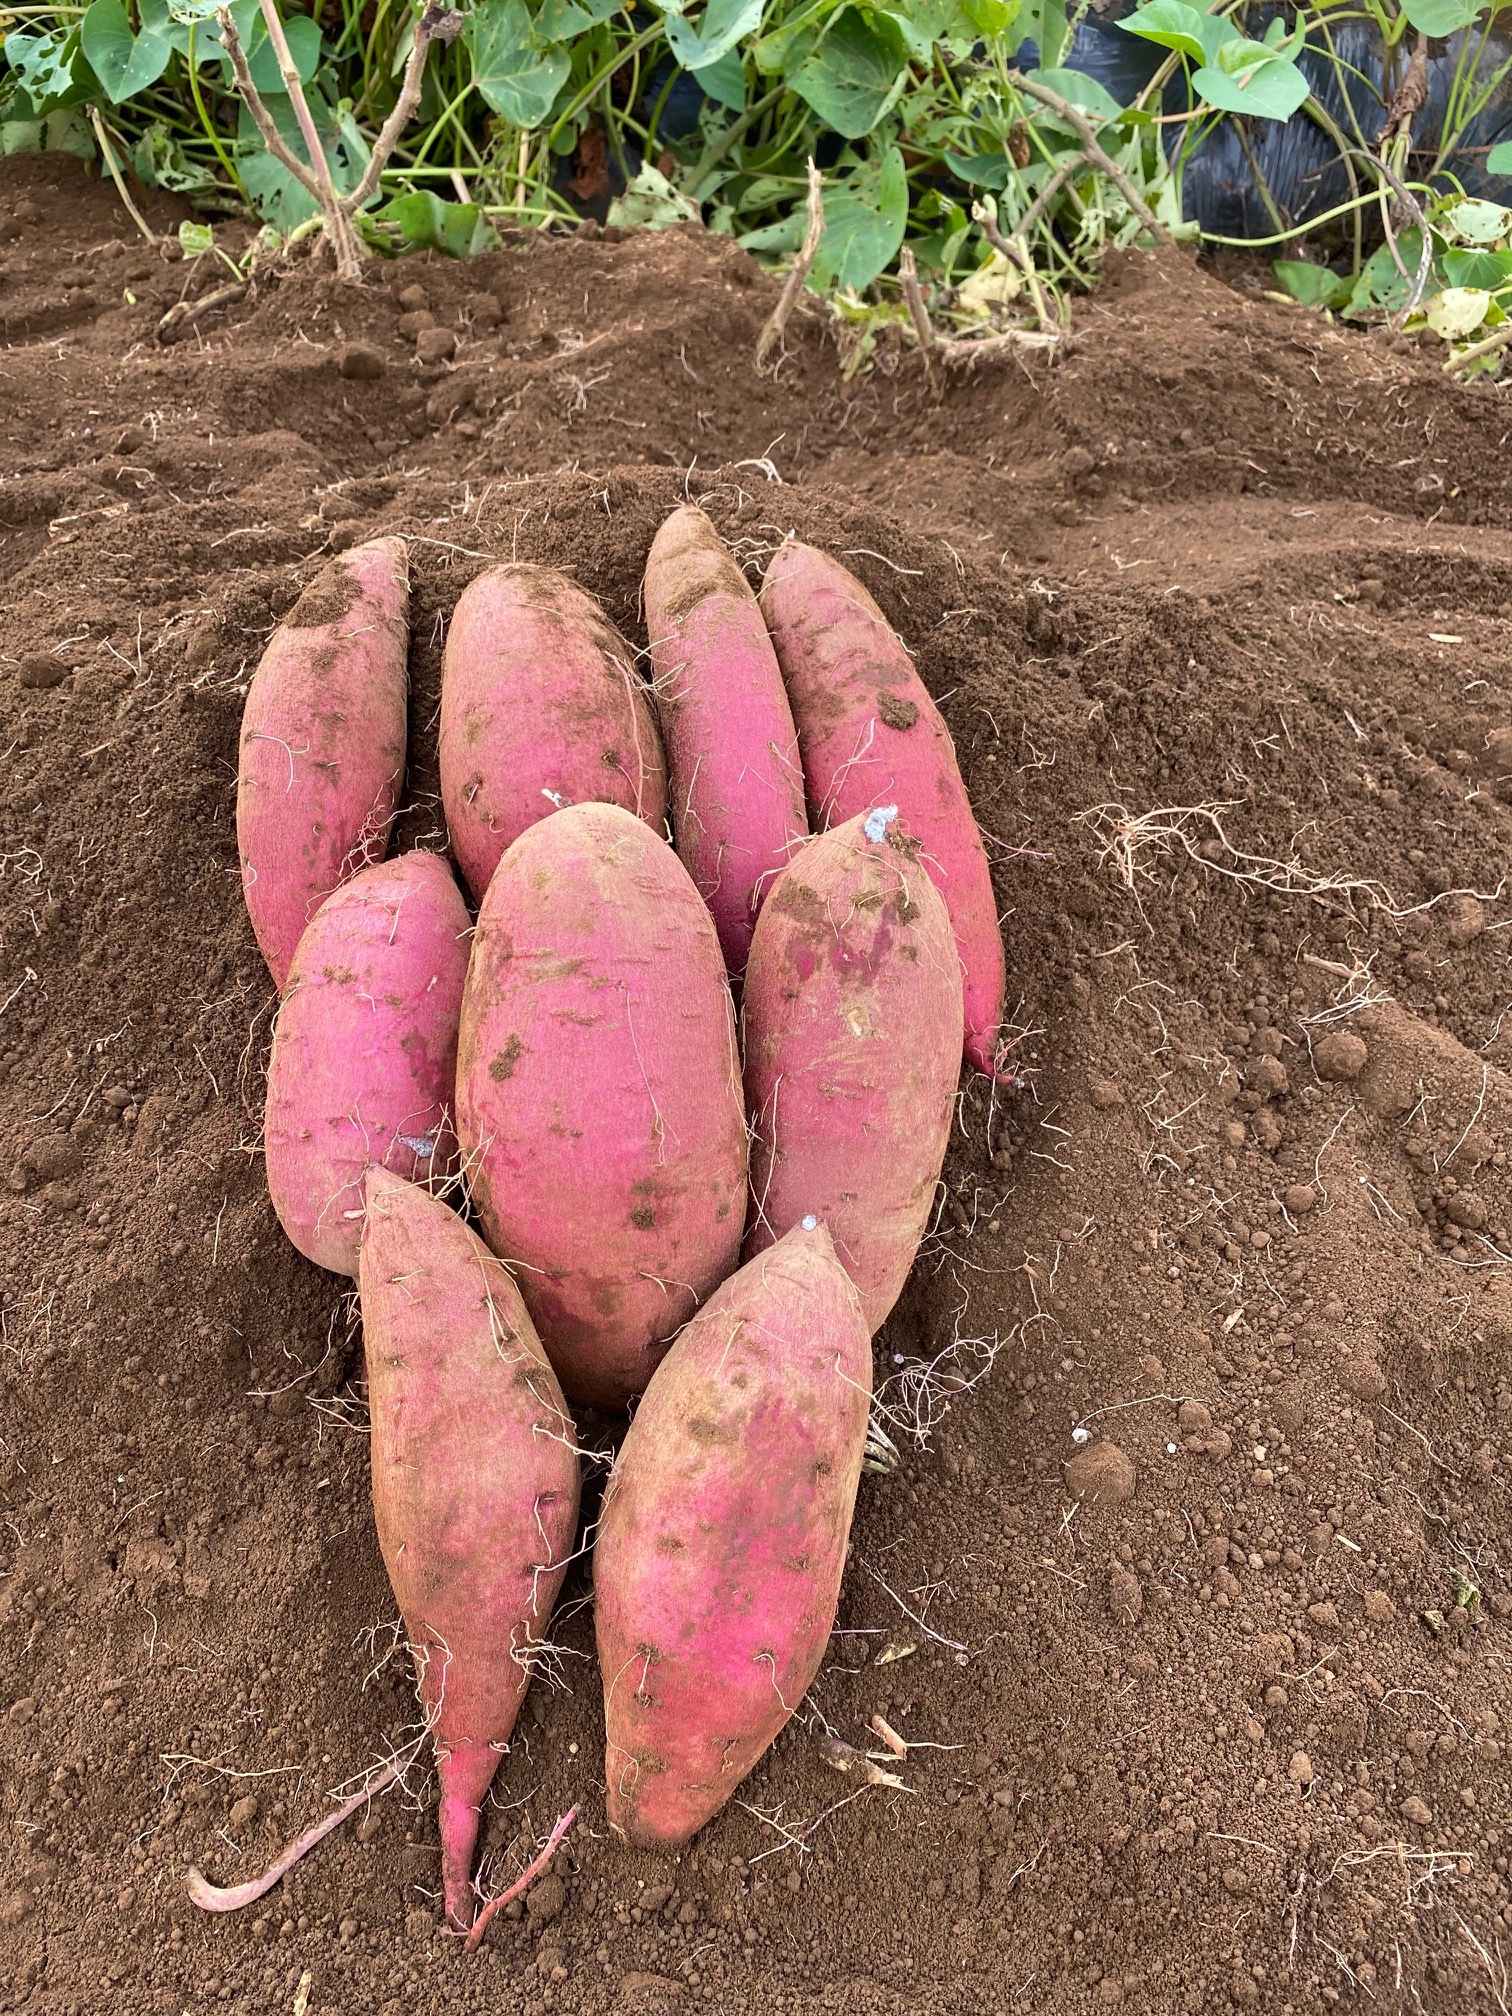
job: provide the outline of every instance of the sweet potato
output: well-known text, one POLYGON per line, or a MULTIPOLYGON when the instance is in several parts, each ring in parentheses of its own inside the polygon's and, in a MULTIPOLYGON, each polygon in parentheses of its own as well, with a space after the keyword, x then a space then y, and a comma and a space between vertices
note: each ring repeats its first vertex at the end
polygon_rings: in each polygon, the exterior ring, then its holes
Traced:
POLYGON ((636 1843, 671 1848, 686 1842, 730 1798, 800 1702, 818 1669, 833 1624, 867 1430, 872 1371, 868 1332, 855 1294, 823 1226, 796 1229, 722 1285, 674 1343, 638 1408, 607 1486, 595 1554, 596 1632, 605 1697, 607 1808, 611 1827, 636 1843))
POLYGON ((416 1663, 419 1695, 437 1755, 445 1904, 454 1925, 470 1923, 469 1876, 482 1802, 507 1744, 574 1545, 579 1501, 579 1464, 574 1429, 555 1378, 509 1272, 444 1202, 376 1166, 366 1173, 359 1281, 371 1414, 372 1489, 380 1547, 416 1663))
POLYGON ((323 904, 298 944, 275 1027, 268 1077, 265 1135, 267 1179, 277 1215, 296 1248, 318 1264, 349 1276, 357 1273, 364 1171, 378 1163, 411 1180, 447 1172, 456 1157, 452 1118, 458 1016, 468 954, 469 917, 449 865, 434 854, 410 853, 362 871, 323 904))
POLYGON ((969 1063, 992 1076, 1004 1017, 1004 951, 985 848, 960 774, 950 733, 905 649, 866 590, 837 560, 813 547, 790 541, 773 557, 766 574, 760 601, 784 675, 798 733, 812 824, 818 832, 876 806, 897 804, 904 828, 920 840, 928 870, 945 898, 964 968, 964 1050, 969 1063))
POLYGON ((501 855, 527 827, 570 803, 601 801, 619 804, 662 832, 667 811, 665 764, 656 718, 630 649, 595 601, 564 574, 544 567, 509 564, 488 569, 469 583, 456 604, 444 654, 439 736, 440 788, 453 850, 476 900, 481 900, 501 855))
POLYGON ((644 600, 656 703, 666 751, 676 850, 712 912, 730 973, 743 973, 756 915, 769 882, 808 831, 797 736, 775 653, 755 596, 705 512, 690 503, 674 511, 655 535, 644 574, 644 600))
POLYGON ((276 984, 282 989, 300 936, 323 900, 358 870, 384 857, 405 768, 409 586, 406 547, 399 538, 381 538, 337 557, 305 592, 270 641, 248 689, 240 735, 237 830, 245 899, 257 940, 276 984))
POLYGON ((518 1266, 522 1292, 569 1399, 619 1409, 646 1384, 664 1343, 735 1264, 741 1234, 747 1155, 733 1012, 713 920, 671 848, 643 822, 616 805, 576 805, 526 830, 500 861, 482 906, 463 1001, 457 1084, 459 1129, 485 1234, 496 1253, 518 1266))
POLYGON ((744 1249, 748 1260, 798 1223, 816 1218, 827 1226, 875 1333, 903 1287, 927 1221, 948 1140, 958 1073, 962 978, 948 914, 893 806, 876 809, 811 841, 776 880, 758 921, 744 985, 745 1094, 753 1131, 751 1220, 744 1249))

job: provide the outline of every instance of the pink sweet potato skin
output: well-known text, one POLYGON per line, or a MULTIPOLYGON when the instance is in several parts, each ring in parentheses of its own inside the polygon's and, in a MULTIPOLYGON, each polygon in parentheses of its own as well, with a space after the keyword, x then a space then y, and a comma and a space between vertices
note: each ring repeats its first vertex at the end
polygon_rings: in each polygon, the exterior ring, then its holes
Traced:
POLYGON ((510 1275, 448 1205, 391 1173, 375 1167, 366 1173, 359 1281, 371 1414, 372 1489, 380 1548, 415 1657, 420 1699, 434 1743, 441 1786, 440 1825, 446 1907, 454 1925, 470 1922, 469 1876, 482 1801, 507 1744, 575 1542, 580 1480, 575 1433, 556 1379, 510 1275))
POLYGON ((906 651, 867 591, 839 562, 816 548, 790 541, 772 558, 760 601, 780 661, 798 731, 811 820, 817 832, 873 807, 897 804, 904 827, 921 841, 928 870, 945 898, 964 968, 964 1051, 971 1065, 993 1076, 1004 1014, 1005 953, 985 849, 960 773, 949 731, 906 651))
POLYGON ((273 636, 248 689, 240 734, 237 829, 245 899, 256 936, 275 982, 282 989, 300 936, 323 900, 358 870, 383 858, 405 770, 409 588, 406 546, 399 538, 382 538, 344 553, 310 586, 273 636))
POLYGON ((730 973, 743 973, 755 919, 769 882, 808 832, 796 731, 777 659, 755 596, 705 512, 686 504, 665 520, 652 544, 644 576, 644 601, 656 704, 666 749, 676 849, 711 911, 730 973))
POLYGON ((677 1339, 637 1410, 608 1485, 595 1554, 596 1632, 605 1695, 607 1810, 612 1828, 637 1843, 671 1849, 684 1843, 728 1800, 798 1705, 818 1670, 832 1629, 866 1436, 871 1377, 870 1339, 854 1292, 823 1226, 795 1230, 724 1283, 677 1339))
POLYGON ((588 803, 528 828, 501 860, 481 909, 463 1003, 458 1068, 458 1125, 486 1238, 498 1255, 515 1264, 526 1303, 571 1400, 619 1410, 646 1385, 664 1344, 736 1262, 744 1208, 747 1150, 733 1012, 720 948, 709 914, 669 845, 620 807, 588 803))
POLYGON ((566 575, 547 568, 511 564, 488 569, 473 580, 458 600, 445 646, 439 736, 440 787, 453 850, 475 899, 480 902, 503 852, 527 827, 567 805, 594 801, 615 802, 662 832, 667 812, 665 762, 655 714, 630 650, 596 602, 566 575))
POLYGON ((315 1263, 348 1276, 357 1273, 364 1171, 375 1162, 412 1181, 449 1171, 456 1147, 452 1121, 458 1017, 468 954, 469 917, 450 868, 439 855, 410 853, 362 871, 326 901, 299 942, 275 1028, 269 1067, 265 1130, 266 1172, 276 1214, 294 1245, 315 1263))
POLYGON ((748 1260, 809 1216, 827 1225, 874 1333, 901 1292, 928 1218, 949 1136, 959 1069, 960 967, 945 905, 890 808, 850 821, 811 841, 775 882, 755 930, 743 1001, 747 1106, 753 1130, 751 1218, 744 1251, 748 1260))

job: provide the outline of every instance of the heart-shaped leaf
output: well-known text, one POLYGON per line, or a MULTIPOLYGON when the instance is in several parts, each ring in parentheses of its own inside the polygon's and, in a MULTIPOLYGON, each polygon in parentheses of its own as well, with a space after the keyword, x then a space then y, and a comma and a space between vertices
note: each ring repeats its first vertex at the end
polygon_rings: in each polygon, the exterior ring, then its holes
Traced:
POLYGON ((473 61, 474 81, 487 104, 509 123, 529 130, 543 125, 570 70, 570 57, 566 48, 538 41, 524 0, 485 0, 467 16, 464 32, 473 61))
MULTIPOLYGON (((1282 121, 1291 118, 1307 99, 1310 88, 1306 78, 1294 62, 1276 58, 1273 51, 1265 50, 1257 65, 1234 73, 1218 65, 1204 66, 1194 73, 1192 83, 1204 101, 1218 110, 1282 121)), ((1260 45, 1246 44, 1252 50, 1260 45)))
POLYGON ((906 79, 907 48, 897 24, 889 15, 869 13, 848 5, 835 18, 830 30, 813 47, 790 79, 793 88, 833 131, 855 140, 869 134, 893 104, 906 79))
POLYGON ((146 89, 162 75, 173 53, 171 41, 156 31, 145 27, 139 35, 134 31, 121 0, 93 0, 83 18, 80 31, 82 50, 113 104, 119 104, 146 89))

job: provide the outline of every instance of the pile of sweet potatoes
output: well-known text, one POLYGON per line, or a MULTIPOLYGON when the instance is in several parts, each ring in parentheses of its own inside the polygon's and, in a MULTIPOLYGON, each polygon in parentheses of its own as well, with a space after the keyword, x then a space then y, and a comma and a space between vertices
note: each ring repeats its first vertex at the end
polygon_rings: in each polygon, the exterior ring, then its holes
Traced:
POLYGON ((481 1806, 504 1754, 569 1561, 592 1539, 609 1825, 627 1839, 671 1848, 689 1840, 755 1766, 814 1679, 835 1615, 868 1428, 872 1338, 897 1300, 934 1206, 962 1059, 995 1069, 1005 968, 988 865, 943 720, 883 613, 839 561, 791 541, 773 555, 759 601, 707 515, 688 504, 658 531, 644 570, 650 679, 602 610, 563 573, 507 563, 480 571, 457 602, 444 652, 440 784, 452 853, 477 914, 442 854, 385 855, 405 772, 408 585, 404 543, 382 538, 336 559, 271 642, 246 697, 236 824, 249 914, 281 996, 269 1065, 265 1142, 270 1193, 284 1230, 310 1261, 357 1280, 365 1340, 377 1537, 406 1626, 440 1785, 441 1866, 449 1921, 479 1936, 471 1868, 481 1806), (576 1407, 633 1415, 606 1486, 596 1535, 580 1538, 576 1407))

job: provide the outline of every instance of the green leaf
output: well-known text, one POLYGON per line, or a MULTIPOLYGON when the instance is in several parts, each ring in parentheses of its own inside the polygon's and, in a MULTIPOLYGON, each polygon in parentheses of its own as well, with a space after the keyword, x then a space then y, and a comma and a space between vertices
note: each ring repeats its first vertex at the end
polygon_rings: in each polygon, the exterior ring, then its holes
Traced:
POLYGON ((1308 261, 1276 260, 1272 269, 1280 285, 1295 299, 1307 307, 1333 306, 1352 291, 1352 281, 1347 277, 1341 277, 1327 267, 1308 261))
POLYGON ((690 73, 708 98, 738 113, 744 111, 746 106, 745 70, 742 53, 738 50, 731 50, 711 64, 701 66, 690 73))
POLYGON ((132 167, 144 184, 200 199, 216 187, 215 176, 210 170, 187 155, 179 141, 162 122, 155 122, 137 141, 131 152, 132 167))
MULTIPOLYGON (((244 51, 254 86, 262 96, 284 95, 284 84, 279 65, 257 0, 233 0, 229 10, 244 51)), ((284 25, 289 49, 301 82, 308 85, 317 73, 323 52, 323 39, 318 23, 308 15, 291 14, 284 25)), ((221 40, 218 24, 213 19, 200 25, 195 51, 196 63, 219 62, 227 89, 231 89, 231 63, 221 40)), ((171 0, 171 9, 176 15, 181 0, 171 0)))
POLYGON ((975 41, 978 30, 959 0, 885 0, 880 10, 896 21, 911 58, 922 65, 932 62, 935 45, 954 46, 975 41))
POLYGON ((178 228, 178 240, 185 259, 190 260, 200 257, 212 250, 214 245, 214 232, 212 226, 183 219, 178 228))
POLYGON ((1471 25, 1481 10, 1482 0, 1403 0, 1402 12, 1413 28, 1432 37, 1445 37, 1471 25))
POLYGON ((623 7, 624 0, 545 0, 535 17, 535 35, 543 43, 569 40, 609 18, 623 7))
POLYGON ((1066 0, 1026 0, 1019 28, 1021 37, 1037 44, 1042 66, 1054 66, 1059 64, 1066 52, 1068 29, 1066 0))
POLYGON ((607 221, 610 225, 633 230, 660 230, 682 222, 698 220, 701 214, 698 205, 677 191, 654 166, 647 163, 627 185, 625 191, 610 204, 607 221))
POLYGON ((44 118, 33 120, 0 120, 0 158, 15 154, 46 153, 69 153, 87 161, 95 160, 97 151, 91 128, 79 110, 75 108, 49 114, 44 118))
MULTIPOLYGON (((1088 115, 1093 126, 1121 117, 1122 109, 1103 86, 1090 76, 1067 69, 1040 69, 1025 73, 1030 79, 1047 87, 1088 115)), ((1055 123, 1064 130, 1071 131, 1054 113, 1035 104, 1037 119, 1055 123)))
POLYGON ((1422 251, 1421 232, 1415 227, 1410 227, 1398 235, 1397 250, 1408 277, 1399 269, 1389 244, 1380 246, 1365 263, 1355 284, 1347 308, 1349 314, 1359 316, 1378 311, 1390 314, 1404 307, 1414 282, 1422 251))
MULTIPOLYGON (((244 104, 240 109, 235 157, 239 176, 263 218, 281 231, 287 231, 319 214, 316 203, 288 171, 267 152, 244 104)), ((334 112, 323 96, 312 90, 306 97, 338 192, 349 193, 359 183, 371 152, 346 107, 334 112)), ((308 153, 288 95, 270 93, 263 102, 289 148, 299 159, 308 163, 308 153)))
POLYGON ((81 22, 81 49, 114 105, 119 104, 149 87, 163 74, 173 53, 170 41, 151 29, 135 34, 121 0, 92 0, 81 22))
POLYGON ((18 79, 27 104, 16 108, 16 116, 40 121, 98 95, 98 83, 82 52, 78 27, 33 36, 14 30, 5 36, 4 57, 18 79))
POLYGON ((718 61, 760 27, 765 0, 708 0, 699 28, 696 32, 680 14, 668 12, 664 20, 667 41, 676 60, 687 70, 696 71, 718 61))
POLYGON ((459 260, 498 248, 498 234, 477 204, 445 201, 432 191, 416 191, 395 198, 372 215, 375 223, 392 227, 410 248, 435 249, 459 260))
POLYGON ((1445 221, 1458 236, 1478 245, 1488 245, 1512 235, 1512 210, 1482 199, 1472 199, 1457 204, 1449 211, 1445 221))
POLYGON ((1512 141, 1500 143, 1492 148, 1487 156, 1486 167, 1488 174, 1499 176, 1512 176, 1512 141))
POLYGON ((907 47, 898 25, 889 15, 867 13, 848 5, 836 17, 827 35, 815 45, 788 81, 827 126, 847 138, 858 139, 871 132, 899 95, 906 80, 907 47))
POLYGON ((484 0, 466 18, 464 33, 472 57, 475 83, 488 105, 509 123, 530 130, 543 124, 572 65, 566 48, 537 41, 525 0, 484 0))
POLYGON ((1243 78, 1253 71, 1277 61, 1276 53, 1264 43, 1259 43, 1244 37, 1231 37, 1220 45, 1216 58, 1216 66, 1228 76, 1243 78))
POLYGON ((1118 22, 1120 28, 1143 39, 1186 55, 1199 64, 1209 61, 1216 53, 1219 42, 1231 33, 1227 20, 1207 15, 1182 0, 1148 0, 1145 4, 1118 22))
POLYGON ((826 186, 824 198, 825 228, 807 284, 821 293, 833 288, 863 289, 879 276, 894 259, 903 242, 907 222, 908 184, 901 150, 894 146, 860 164, 842 183, 826 186))
POLYGON ((986 152, 971 156, 965 156, 946 150, 942 157, 953 173, 961 180, 972 186, 999 192, 1006 188, 1010 165, 1007 155, 1001 152, 986 152))
MULTIPOLYGON (((1267 49, 1258 65, 1236 74, 1217 66, 1204 66, 1193 74, 1192 82, 1202 99, 1217 110, 1284 121, 1292 117, 1308 98, 1310 86, 1295 63, 1277 58, 1267 49)), ((1247 50, 1257 49, 1261 45, 1245 44, 1247 50)))
POLYGON ((1443 254, 1442 265, 1446 280, 1454 287, 1472 287, 1495 291, 1505 286, 1512 277, 1512 250, 1499 251, 1452 249, 1443 254))
POLYGON ((1463 340, 1481 327, 1491 303, 1491 294, 1479 289, 1452 287, 1442 290, 1430 298, 1425 307, 1425 319, 1431 330, 1450 341, 1463 340))
POLYGON ((983 36, 1000 36, 1006 34, 1018 19, 1021 11, 1020 0, 961 0, 963 12, 974 28, 983 36))

